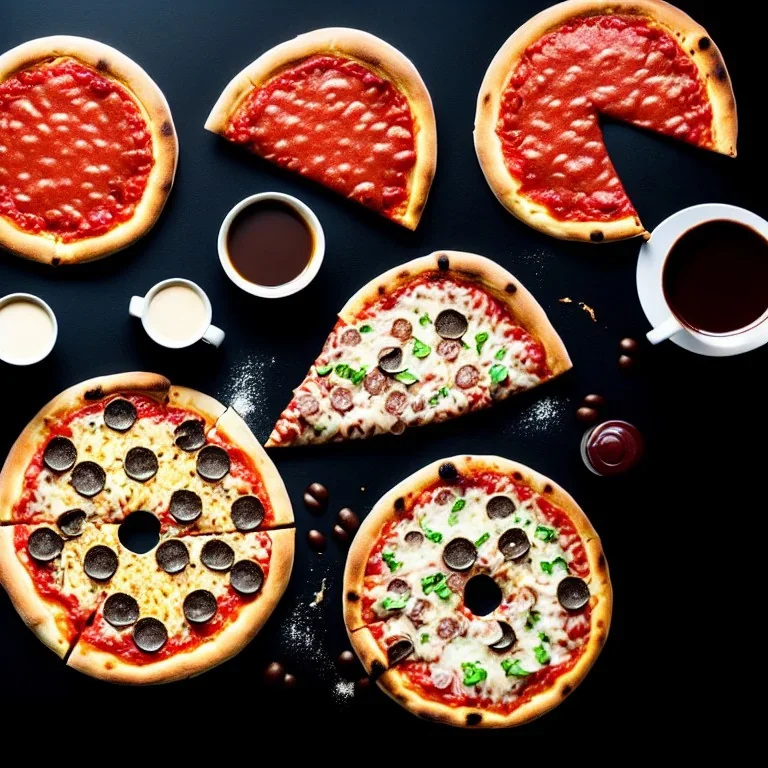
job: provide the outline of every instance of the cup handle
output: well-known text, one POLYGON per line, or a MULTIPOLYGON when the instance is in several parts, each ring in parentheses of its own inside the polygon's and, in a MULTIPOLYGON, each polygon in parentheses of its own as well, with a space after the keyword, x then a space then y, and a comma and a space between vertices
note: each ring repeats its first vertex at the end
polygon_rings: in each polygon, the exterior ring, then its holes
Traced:
POLYGON ((647 333, 646 336, 649 342, 655 345, 667 339, 685 329, 675 317, 670 315, 664 322, 647 333))
POLYGON ((225 336, 225 332, 216 326, 210 324, 202 336, 203 341, 216 347, 219 347, 224 340, 225 336))
POLYGON ((136 296, 132 296, 129 305, 129 314, 133 316, 138 318, 142 318, 144 311, 145 301, 143 297, 136 296))

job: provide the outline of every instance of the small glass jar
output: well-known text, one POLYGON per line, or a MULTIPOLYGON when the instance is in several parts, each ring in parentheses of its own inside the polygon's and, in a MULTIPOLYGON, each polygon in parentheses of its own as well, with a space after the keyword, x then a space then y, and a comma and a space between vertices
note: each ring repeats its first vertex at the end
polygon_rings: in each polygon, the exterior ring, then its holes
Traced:
POLYGON ((604 422, 590 429, 585 433, 581 443, 581 455, 586 466, 594 473, 601 476, 615 475, 625 472, 636 464, 643 454, 644 442, 640 433, 634 425, 624 421, 614 420, 604 422))

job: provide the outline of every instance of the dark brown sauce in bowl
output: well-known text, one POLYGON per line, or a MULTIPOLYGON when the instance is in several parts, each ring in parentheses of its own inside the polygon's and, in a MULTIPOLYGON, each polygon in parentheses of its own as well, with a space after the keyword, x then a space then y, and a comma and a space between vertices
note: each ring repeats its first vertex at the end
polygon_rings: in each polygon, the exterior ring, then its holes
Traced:
POLYGON ((227 236, 227 252, 229 260, 236 272, 246 281, 258 285, 271 287, 283 285, 290 282, 302 274, 311 261, 315 250, 314 236, 311 228, 300 212, 288 203, 278 200, 261 200, 250 204, 238 213, 232 221, 227 236))
POLYGON ((678 319, 687 326, 703 334, 718 335, 733 333, 750 328, 762 318, 768 309, 768 240, 749 226, 730 220, 722 219, 702 223, 684 232, 673 245, 666 259, 662 279, 663 291, 669 307, 678 319))

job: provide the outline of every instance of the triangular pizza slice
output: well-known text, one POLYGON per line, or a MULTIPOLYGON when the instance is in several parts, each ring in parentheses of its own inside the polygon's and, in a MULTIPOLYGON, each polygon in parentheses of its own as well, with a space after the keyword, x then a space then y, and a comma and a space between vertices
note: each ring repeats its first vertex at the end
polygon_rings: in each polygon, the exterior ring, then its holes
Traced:
POLYGON ((270 49, 233 78, 214 105, 204 127, 286 169, 308 177, 410 229, 416 229, 436 170, 436 126, 430 95, 416 68, 401 52, 373 35, 355 29, 331 28, 310 32, 270 49))
POLYGON ((467 253, 442 250, 390 270, 367 284, 348 301, 320 354, 279 419, 267 443, 267 448, 364 438, 383 433, 402 434, 407 428, 443 421, 486 407, 515 393, 533 388, 572 367, 567 351, 540 305, 513 275, 488 258, 467 253))

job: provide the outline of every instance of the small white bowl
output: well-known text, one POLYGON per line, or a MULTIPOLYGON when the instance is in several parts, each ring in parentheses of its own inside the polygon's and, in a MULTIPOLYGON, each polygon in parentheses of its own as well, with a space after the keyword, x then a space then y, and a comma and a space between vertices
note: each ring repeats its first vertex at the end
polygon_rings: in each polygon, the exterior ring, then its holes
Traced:
POLYGON ((265 192, 252 195, 244 199, 232 208, 224 219, 220 228, 218 238, 218 252, 221 264, 229 279, 240 288, 250 294, 265 298, 281 298, 294 294, 307 286, 318 273, 323 261, 325 250, 325 237, 321 224, 312 210, 300 200, 292 196, 276 192, 265 192), (241 276, 233 266, 228 254, 227 243, 230 226, 237 215, 248 206, 263 201, 278 201, 293 207, 305 221, 312 231, 314 244, 313 254, 306 268, 297 277, 286 283, 274 286, 265 286, 250 282, 241 276))
POLYGON ((19 301, 26 301, 34 304, 43 309, 51 321, 53 330, 49 346, 37 356, 33 357, 5 357, 0 354, 0 360, 12 365, 21 366, 31 365, 39 362, 48 356, 53 349, 57 340, 58 330, 58 325, 56 317, 50 306, 40 298, 31 294, 20 292, 7 295, 0 299, 0 310, 9 304, 19 301))

